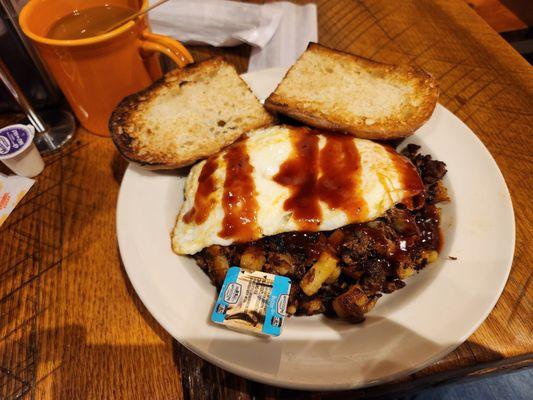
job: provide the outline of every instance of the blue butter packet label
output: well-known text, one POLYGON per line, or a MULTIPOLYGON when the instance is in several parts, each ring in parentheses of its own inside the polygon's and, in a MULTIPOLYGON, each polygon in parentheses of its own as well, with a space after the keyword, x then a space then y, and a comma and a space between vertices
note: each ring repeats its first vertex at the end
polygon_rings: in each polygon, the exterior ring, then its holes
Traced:
POLYGON ((291 284, 290 279, 286 277, 258 271, 245 270, 238 267, 230 267, 227 273, 212 314, 212 322, 225 325, 229 328, 261 334, 276 336, 280 335, 286 312, 291 284))
POLYGON ((31 141, 32 139, 31 131, 27 128, 22 125, 12 125, 14 126, 9 126, 0 130, 0 156, 4 156, 13 154, 17 152, 26 147, 27 143, 31 141))

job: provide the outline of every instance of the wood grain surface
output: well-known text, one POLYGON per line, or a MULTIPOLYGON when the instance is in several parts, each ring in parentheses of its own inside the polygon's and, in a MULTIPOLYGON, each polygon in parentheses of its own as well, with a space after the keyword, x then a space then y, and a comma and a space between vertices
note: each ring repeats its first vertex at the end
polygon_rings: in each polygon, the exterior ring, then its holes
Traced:
MULTIPOLYGON (((478 136, 492 153, 504 175, 510 190, 516 215, 516 250, 512 271, 503 294, 489 317, 467 341, 446 357, 418 373, 381 387, 340 393, 313 393, 282 390, 248 381, 223 371, 203 361, 173 340, 146 310, 130 285, 120 261, 115 233, 115 213, 118 190, 126 164, 118 155, 109 139, 93 136, 80 129, 74 141, 60 153, 46 158, 47 167, 27 196, 0 229, 0 399, 191 399, 358 398, 408 390, 460 378, 531 365, 533 348, 532 325, 531 244, 533 212, 531 206, 533 131, 533 69, 461 0, 413 0, 393 1, 318 0, 319 41, 326 45, 388 63, 412 62, 430 72, 439 80, 442 93, 439 101, 465 122, 478 136)), ((192 53, 199 60, 214 54, 225 54, 241 72, 246 71, 250 48, 241 46, 233 49, 194 48, 192 53)))

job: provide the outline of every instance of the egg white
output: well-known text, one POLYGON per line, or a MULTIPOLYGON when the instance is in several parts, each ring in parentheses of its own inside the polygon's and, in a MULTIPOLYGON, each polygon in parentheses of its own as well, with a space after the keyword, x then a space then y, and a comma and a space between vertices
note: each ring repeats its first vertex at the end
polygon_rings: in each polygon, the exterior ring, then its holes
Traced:
MULTIPOLYGON (((293 148, 290 137, 290 128, 283 126, 275 126, 251 132, 245 146, 252 166, 258 206, 257 215, 257 225, 261 234, 256 238, 300 230, 290 211, 284 210, 284 203, 290 195, 289 189, 275 182, 273 178, 279 171, 281 165, 289 158, 293 148)), ((360 156, 360 183, 359 190, 367 206, 367 211, 362 219, 352 220, 343 210, 331 209, 325 202, 320 202, 322 220, 318 228, 321 231, 332 230, 354 222, 368 222, 380 217, 393 206, 413 194, 403 187, 401 176, 395 165, 393 158, 401 156, 389 152, 380 144, 368 140, 353 138, 360 156)), ((232 244, 234 240, 222 238, 218 235, 222 228, 224 214, 222 203, 226 165, 223 150, 218 156, 218 167, 213 176, 216 182, 213 196, 215 204, 207 219, 201 224, 183 222, 183 215, 193 207, 195 195, 198 187, 198 179, 205 162, 200 162, 191 169, 185 185, 185 199, 176 222, 172 235, 172 248, 178 254, 193 254, 208 246, 216 244, 226 246, 232 244)), ((319 144, 320 149, 326 144, 326 138, 320 135, 319 144)))

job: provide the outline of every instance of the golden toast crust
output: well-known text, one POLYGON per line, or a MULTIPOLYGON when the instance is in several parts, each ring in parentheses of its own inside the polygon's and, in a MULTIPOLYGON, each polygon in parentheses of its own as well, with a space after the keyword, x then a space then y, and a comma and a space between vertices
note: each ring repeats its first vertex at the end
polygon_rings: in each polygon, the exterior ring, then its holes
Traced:
MULTIPOLYGON (((389 80, 397 85, 408 85, 413 88, 418 105, 414 107, 409 105, 402 108, 400 113, 383 118, 378 116, 368 123, 369 119, 363 116, 351 115, 305 100, 305 94, 297 93, 290 97, 279 93, 283 90, 290 91, 286 87, 298 77, 299 63, 302 59, 303 55, 289 70, 274 92, 265 100, 265 109, 286 115, 310 125, 319 128, 347 133, 358 137, 377 140, 399 138, 409 136, 427 121, 435 108, 438 97, 439 90, 436 82, 432 76, 414 65, 389 65, 370 60, 365 58, 331 49, 311 42, 306 52, 311 52, 332 62, 348 65, 354 65, 365 70, 372 78, 389 80)), ((320 79, 320 72, 316 72, 316 79, 320 79)), ((359 100, 354 92, 354 102, 359 100)))
MULTIPOLYGON (((168 73, 163 77, 145 89, 123 99, 112 113, 109 124, 112 140, 123 157, 130 161, 156 169, 171 169, 189 165, 200 159, 208 157, 239 138, 244 132, 269 125, 272 121, 272 117, 261 108, 253 124, 244 121, 229 134, 209 140, 200 137, 193 150, 187 149, 179 153, 151 144, 147 144, 144 135, 157 135, 156 129, 143 123, 143 118, 146 113, 150 103, 165 95, 168 91, 177 86, 192 85, 201 78, 207 80, 216 73, 219 68, 226 67, 234 68, 222 57, 216 57, 168 73)), ((238 81, 233 78, 232 84, 236 84, 239 90, 253 93, 235 71, 238 81)), ((176 131, 175 135, 180 135, 180 126, 165 127, 176 131)), ((200 100, 207 101, 210 94, 205 92, 200 100)), ((254 96, 256 102, 259 110, 260 103, 254 96)))

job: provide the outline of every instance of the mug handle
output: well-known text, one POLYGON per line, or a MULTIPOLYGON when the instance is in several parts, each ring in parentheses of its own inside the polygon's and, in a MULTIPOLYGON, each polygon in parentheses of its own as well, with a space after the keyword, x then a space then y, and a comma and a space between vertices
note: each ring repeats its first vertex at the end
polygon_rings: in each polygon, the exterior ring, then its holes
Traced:
POLYGON ((193 58, 186 48, 178 41, 169 37, 152 33, 147 30, 144 30, 141 35, 140 48, 142 52, 149 54, 156 52, 164 54, 170 58, 177 64, 179 68, 183 68, 186 65, 193 62, 193 58))

